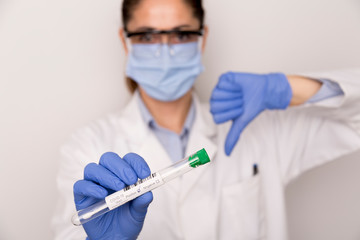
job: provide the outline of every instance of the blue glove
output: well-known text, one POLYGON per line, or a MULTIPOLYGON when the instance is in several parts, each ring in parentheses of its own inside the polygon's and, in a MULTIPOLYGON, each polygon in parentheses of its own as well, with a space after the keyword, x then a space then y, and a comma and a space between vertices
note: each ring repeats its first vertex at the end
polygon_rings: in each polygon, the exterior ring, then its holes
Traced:
MULTIPOLYGON (((86 166, 84 172, 84 180, 77 181, 74 185, 74 198, 77 211, 83 209, 97 202, 113 192, 123 189, 127 185, 134 184, 139 178, 143 179, 149 176, 151 172, 147 164, 142 157, 134 153, 130 153, 121 158, 115 153, 108 152, 102 155, 100 159, 99 164, 91 163, 86 166)), ((149 204, 152 202, 153 196, 151 192, 149 192, 107 213, 84 224, 83 225, 89 239, 93 240, 106 239, 136 239, 142 228, 149 204)))
POLYGON ((266 109, 285 109, 289 104, 292 97, 292 91, 286 76, 280 73, 265 74, 235 73, 229 72, 221 76, 218 83, 212 93, 210 101, 210 110, 213 116, 214 121, 218 124, 232 120, 233 122, 230 130, 227 136, 225 144, 225 154, 230 155, 240 136, 245 127, 259 114, 266 109))

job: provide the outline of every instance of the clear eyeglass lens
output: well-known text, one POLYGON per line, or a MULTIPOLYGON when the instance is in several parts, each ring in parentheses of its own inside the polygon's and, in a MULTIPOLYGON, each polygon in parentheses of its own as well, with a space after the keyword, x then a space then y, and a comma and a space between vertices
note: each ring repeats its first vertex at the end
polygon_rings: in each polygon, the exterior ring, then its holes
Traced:
POLYGON ((163 43, 163 39, 162 35, 165 35, 167 39, 165 40, 168 40, 164 43, 171 44, 179 44, 186 43, 195 42, 199 40, 199 35, 192 33, 183 32, 179 31, 180 32, 174 32, 166 34, 152 33, 145 33, 138 35, 137 35, 130 37, 131 43, 134 44, 159 44, 163 43))
POLYGON ((179 32, 175 32, 168 35, 169 37, 169 43, 172 44, 178 44, 194 42, 198 41, 199 37, 198 35, 193 33, 179 32))
POLYGON ((182 56, 189 55, 193 56, 196 52, 200 50, 202 45, 202 36, 195 34, 191 34, 181 35, 174 33, 166 35, 164 34, 157 34, 151 33, 148 35, 138 35, 132 36, 126 40, 129 51, 133 53, 136 57, 149 59, 156 58, 160 57, 164 48, 162 46, 165 44, 169 46, 168 51, 171 56, 176 56, 180 55, 182 56), (190 50, 187 46, 185 49, 181 46, 181 43, 185 44, 188 43, 196 43, 196 47, 191 47, 190 50), (165 36, 168 37, 167 41, 160 39, 165 36), (148 47, 144 49, 144 45, 148 45, 148 47))
POLYGON ((130 37, 131 43, 134 44, 155 44, 161 42, 161 36, 160 34, 152 33, 142 33, 144 34, 137 35, 130 37))

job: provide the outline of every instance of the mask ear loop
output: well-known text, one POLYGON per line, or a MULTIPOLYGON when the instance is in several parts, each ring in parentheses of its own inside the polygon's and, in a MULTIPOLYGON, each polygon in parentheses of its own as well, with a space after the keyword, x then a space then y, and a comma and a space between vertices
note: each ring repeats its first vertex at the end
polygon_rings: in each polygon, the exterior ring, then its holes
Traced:
POLYGON ((133 49, 132 48, 131 40, 128 38, 127 39, 126 37, 125 42, 128 52, 129 55, 131 53, 133 49))
POLYGON ((198 43, 198 49, 201 54, 203 54, 203 48, 202 50, 203 42, 203 36, 199 36, 198 43))

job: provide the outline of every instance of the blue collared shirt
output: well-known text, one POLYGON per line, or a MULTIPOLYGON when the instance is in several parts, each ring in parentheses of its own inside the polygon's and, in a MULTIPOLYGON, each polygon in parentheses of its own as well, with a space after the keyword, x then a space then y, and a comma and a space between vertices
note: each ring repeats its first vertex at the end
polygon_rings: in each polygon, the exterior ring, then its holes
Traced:
POLYGON ((308 103, 313 103, 329 98, 341 95, 344 95, 344 93, 338 83, 325 79, 315 79, 323 83, 319 91, 311 98, 306 102, 308 103))
MULTIPOLYGON (((195 119, 196 111, 195 105, 192 101, 191 106, 182 130, 180 134, 178 134, 162 127, 157 124, 147 108, 139 95, 138 96, 138 101, 140 109, 141 114, 144 120, 148 126, 154 133, 166 151, 168 155, 173 162, 180 160, 185 157, 185 153, 189 137, 190 131, 193 125, 195 119)), ((309 103, 313 103, 329 98, 344 94, 338 83, 329 80, 323 79, 316 79, 323 83, 320 89, 312 98, 307 101, 309 103)))
POLYGON ((148 126, 153 132, 156 136, 166 151, 171 160, 175 162, 184 158, 191 128, 195 119, 196 111, 194 102, 192 101, 187 117, 184 123, 184 125, 180 134, 178 134, 170 130, 164 128, 158 125, 151 114, 147 108, 139 95, 138 96, 138 100, 141 114, 145 122, 148 126))

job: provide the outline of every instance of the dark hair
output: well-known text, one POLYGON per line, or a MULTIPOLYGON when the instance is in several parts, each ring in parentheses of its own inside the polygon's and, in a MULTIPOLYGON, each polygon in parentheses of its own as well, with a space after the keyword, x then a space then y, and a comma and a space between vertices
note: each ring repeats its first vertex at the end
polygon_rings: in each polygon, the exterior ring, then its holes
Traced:
MULTIPOLYGON (((140 4, 141 0, 123 0, 122 7, 122 19, 124 30, 127 30, 127 25, 130 20, 132 16, 132 14, 136 7, 140 4)), ((204 23, 205 12, 203 8, 202 1, 203 0, 182 0, 192 8, 194 17, 198 19, 200 23, 200 27, 202 28, 204 23)))
MULTIPOLYGON (((123 27, 126 32, 127 30, 127 25, 131 18, 132 18, 132 14, 136 7, 140 4, 141 0, 123 0, 122 7, 122 17, 123 27)), ((191 7, 193 11, 193 16, 199 20, 200 24, 200 28, 203 28, 204 23, 205 13, 204 8, 203 10, 202 0, 182 0, 191 7)), ((126 76, 126 82, 127 86, 132 93, 136 90, 137 86, 137 83, 130 78, 126 76)))

